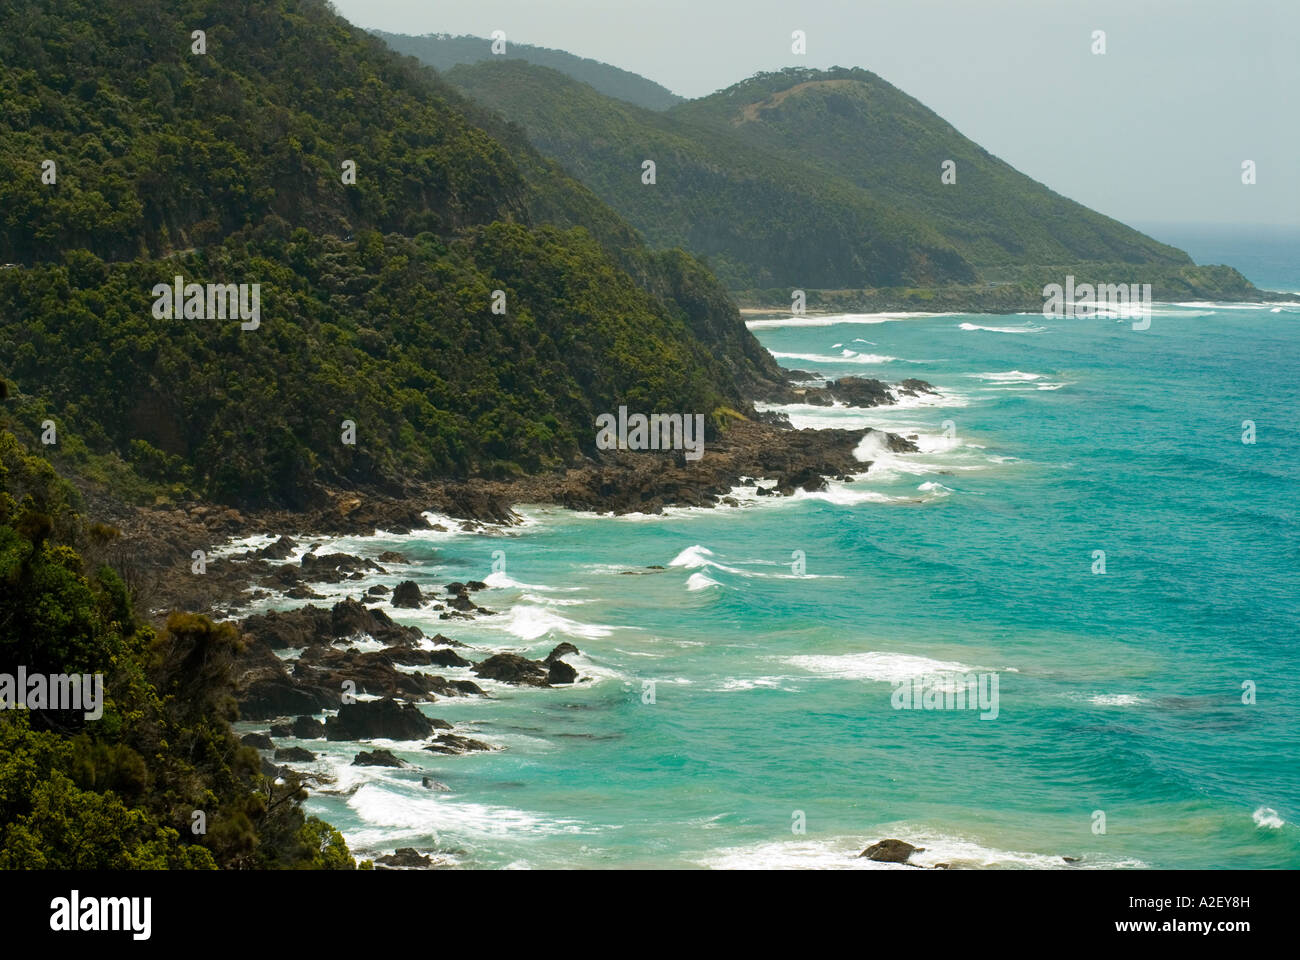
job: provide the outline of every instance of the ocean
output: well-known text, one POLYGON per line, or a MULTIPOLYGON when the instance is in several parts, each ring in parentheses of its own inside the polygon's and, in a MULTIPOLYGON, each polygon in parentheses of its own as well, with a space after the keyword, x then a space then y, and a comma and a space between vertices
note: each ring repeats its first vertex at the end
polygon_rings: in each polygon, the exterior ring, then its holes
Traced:
POLYGON ((355 855, 369 858, 408 845, 461 868, 792 867, 904 869, 855 857, 868 843, 895 836, 925 849, 912 862, 978 868, 1300 868, 1300 548, 1300 303, 1284 304, 1157 304, 1147 331, 1117 318, 1046 319, 1038 315, 774 317, 750 322, 755 334, 787 367, 935 384, 941 394, 874 409, 781 406, 796 426, 873 426, 919 438, 920 454, 891 454, 866 441, 860 454, 873 462, 861 479, 784 499, 740 492, 740 506, 618 518, 523 506, 524 524, 487 533, 435 532, 331 540, 332 548, 369 556, 400 549, 414 562, 368 581, 319 589, 354 596, 373 582, 487 580, 475 601, 499 613, 468 624, 390 608, 393 618, 473 644, 472 660, 505 649, 540 658, 561 640, 576 644, 580 684, 543 690, 481 681, 493 698, 442 699, 421 708, 501 750, 448 757, 422 751, 418 743, 385 744, 412 766, 402 769, 349 766, 358 745, 305 741, 334 780, 314 793, 307 807, 342 829, 355 855), (997 677, 997 709, 899 709, 894 692, 916 676, 941 689, 951 674, 997 677))

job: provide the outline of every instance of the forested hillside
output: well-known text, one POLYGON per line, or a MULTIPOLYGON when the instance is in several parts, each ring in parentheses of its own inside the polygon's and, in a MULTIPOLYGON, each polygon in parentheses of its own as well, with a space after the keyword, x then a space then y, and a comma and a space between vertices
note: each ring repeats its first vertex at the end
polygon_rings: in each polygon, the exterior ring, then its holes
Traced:
POLYGON ((454 68, 447 77, 475 99, 521 125, 537 149, 554 158, 624 216, 656 246, 681 246, 707 259, 714 271, 732 287, 760 287, 784 284, 795 287, 834 287, 847 285, 964 282, 975 278, 973 269, 946 239, 917 218, 890 210, 848 182, 752 147, 728 130, 686 125, 668 116, 618 101, 558 72, 521 62, 491 62, 454 68), (643 183, 643 162, 655 162, 655 183, 643 183))
POLYGON ((520 131, 467 102, 432 73, 340 19, 320 0, 187 0, 20 0, 0 13, 0 162, 12 173, 0 185, 0 341, 0 376, 9 378, 18 430, 31 440, 47 418, 58 426, 58 443, 48 450, 62 465, 143 497, 193 494, 249 504, 304 505, 326 484, 399 487, 424 476, 516 473, 563 464, 594 444, 593 417, 622 403, 663 410, 744 409, 747 386, 778 376, 717 282, 685 253, 651 253, 609 208, 527 145, 520 131), (155 315, 153 287, 177 276, 187 283, 260 284, 262 314, 257 330, 227 319, 155 315), (356 444, 341 442, 344 419, 355 422, 356 444))
POLYGON ((235 716, 231 668, 242 644, 235 627, 190 614, 174 614, 161 631, 137 619, 127 585, 111 565, 118 531, 81 520, 76 493, 45 460, 26 449, 9 430, 12 422, 0 407, 0 671, 12 676, 19 665, 31 675, 100 674, 104 681, 94 710, 7 709, 0 711, 0 869, 75 869, 354 868, 344 838, 328 824, 305 815, 300 804, 307 795, 297 775, 286 770, 279 779, 262 776, 257 750, 240 744, 229 724, 235 716))
POLYGON ((1043 285, 1071 273, 1094 282, 1151 282, 1157 297, 1250 297, 1258 291, 1231 267, 1196 267, 1186 254, 1061 196, 994 157, 916 100, 864 69, 789 70, 761 74, 711 95, 656 112, 637 108, 543 67, 494 59, 449 70, 447 78, 476 100, 522 126, 530 141, 619 211, 655 245, 680 245, 703 257, 729 286, 773 305, 788 302, 791 288, 834 290, 831 300, 862 304, 864 288, 888 288, 890 302, 914 302, 916 291, 946 288, 969 307, 999 308, 985 292, 988 284, 1015 285, 1014 309, 1026 309, 1043 285), (656 161, 656 185, 643 184, 639 175, 645 159, 656 161))
POLYGON ((461 64, 471 64, 492 58, 515 59, 554 69, 591 86, 606 95, 652 110, 665 110, 683 99, 663 86, 632 72, 595 60, 576 56, 568 52, 507 40, 502 54, 493 54, 491 40, 487 38, 433 34, 417 36, 372 31, 396 51, 412 56, 442 72, 461 64))
POLYGON ((815 70, 791 68, 778 72, 761 74, 700 99, 681 104, 671 114, 680 120, 732 131, 753 148, 770 151, 793 163, 812 165, 831 177, 842 177, 892 207, 923 217, 978 267, 1102 262, 1188 264, 1192 261, 1182 252, 1065 198, 1019 172, 966 137, 924 105, 866 69, 815 70), (955 183, 941 181, 941 164, 953 160, 955 183))

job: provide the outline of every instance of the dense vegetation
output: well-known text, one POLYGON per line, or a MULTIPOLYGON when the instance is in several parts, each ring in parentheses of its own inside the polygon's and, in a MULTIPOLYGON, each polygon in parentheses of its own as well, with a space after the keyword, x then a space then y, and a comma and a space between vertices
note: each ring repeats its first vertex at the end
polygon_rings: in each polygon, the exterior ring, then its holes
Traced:
POLYGON ((732 287, 783 285, 815 287, 876 283, 922 283, 971 280, 975 272, 944 238, 915 218, 895 214, 852 185, 754 149, 728 131, 686 126, 669 116, 615 100, 557 72, 518 61, 492 62, 452 69, 447 77, 471 96, 522 125, 537 148, 556 159, 659 246, 682 246, 707 259, 711 268, 732 287), (642 183, 643 161, 656 163, 656 183, 642 183))
POLYGON ((1212 296, 1249 296, 1254 288, 1234 271, 1200 272, 1184 253, 1068 200, 993 157, 918 102, 864 69, 788 70, 762 74, 702 99, 682 102, 662 114, 636 108, 542 67, 494 60, 451 70, 446 77, 471 96, 524 127, 532 143, 584 182, 656 244, 681 245, 704 257, 733 290, 785 288, 822 289, 969 286, 974 282, 1059 282, 1068 272, 1102 276, 1110 282, 1138 279, 1165 290, 1205 289, 1212 296), (639 177, 642 159, 657 161, 657 186, 644 186, 639 177), (943 161, 956 162, 956 184, 941 183, 943 161))
POLYGON ((446 71, 457 65, 476 63, 494 57, 505 59, 513 58, 556 70, 590 86, 604 94, 652 110, 664 110, 682 101, 681 97, 659 84, 632 72, 587 58, 582 58, 564 51, 507 41, 504 54, 491 54, 491 41, 485 38, 439 34, 415 36, 372 31, 396 51, 414 57, 440 71, 446 71))
POLYGON ((623 403, 664 410, 744 409, 748 386, 777 375, 774 365, 745 329, 721 285, 685 253, 651 253, 611 210, 527 144, 522 132, 464 99, 431 72, 346 24, 318 0, 250 0, 233 6, 213 0, 21 0, 0 13, 0 163, 14 173, 0 182, 0 259, 17 265, 0 270, 0 370, 15 387, 18 428, 29 440, 45 418, 57 422, 59 464, 143 496, 191 493, 247 504, 304 505, 325 484, 398 485, 430 476, 513 473, 559 465, 594 447, 594 415, 623 403), (189 282, 261 283, 262 326, 244 332, 237 321, 154 317, 152 287, 177 275, 189 282), (193 29, 206 30, 207 53, 191 53, 193 29), (44 159, 56 160, 57 183, 41 182, 44 159), (356 445, 341 442, 344 419, 356 422, 356 445), (356 185, 341 182, 345 160, 356 160, 356 185), (495 290, 505 292, 505 313, 492 310, 495 290))
POLYGON ((0 673, 103 674, 102 717, 87 720, 84 711, 7 709, 0 712, 0 869, 273 868, 352 868, 354 864, 342 836, 325 822, 303 815, 304 787, 293 773, 278 781, 262 776, 257 751, 238 742, 229 725, 235 714, 229 671, 240 642, 234 627, 187 614, 174 614, 161 632, 136 620, 125 582, 105 560, 111 558, 116 531, 80 521, 76 494, 48 463, 19 444, 0 413, 0 673))
POLYGON ((1051 191, 987 152, 918 101, 867 70, 838 68, 823 71, 791 68, 780 72, 760 74, 712 95, 678 106, 672 115, 683 121, 732 130, 752 146, 846 179, 888 205, 923 218, 947 237, 975 266, 1069 264, 1085 261, 1164 264, 1190 264, 1187 255, 1051 191), (941 180, 941 163, 947 159, 956 162, 957 183, 944 185, 941 180))
POLYGON ((120 450, 143 477, 229 502, 305 505, 318 482, 398 487, 403 478, 538 470, 570 460, 589 439, 583 430, 617 398, 635 409, 713 411, 730 401, 712 386, 728 373, 691 333, 685 317, 637 285, 585 233, 496 223, 446 243, 429 233, 413 239, 367 232, 351 243, 316 236, 301 228, 286 236, 259 235, 167 260, 107 264, 82 251, 62 263, 0 273, 0 309, 8 321, 0 338, 0 357, 25 393, 20 402, 25 424, 51 418, 64 430, 63 455, 75 467, 92 464, 91 454, 120 450), (154 318, 150 288, 175 272, 188 278, 259 279, 267 292, 261 328, 244 332, 237 321, 154 318), (489 309, 493 289, 505 290, 509 310, 500 316, 489 309), (341 442, 343 420, 356 423, 356 445, 341 442))

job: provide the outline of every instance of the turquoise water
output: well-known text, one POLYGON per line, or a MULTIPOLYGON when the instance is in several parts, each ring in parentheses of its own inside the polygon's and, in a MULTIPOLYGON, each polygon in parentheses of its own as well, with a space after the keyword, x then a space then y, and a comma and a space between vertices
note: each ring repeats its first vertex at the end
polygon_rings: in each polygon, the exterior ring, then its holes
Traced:
POLYGON ((417 767, 399 771, 347 766, 357 747, 308 742, 338 779, 308 805, 341 828, 360 856, 413 845, 468 867, 882 866, 852 856, 877 838, 895 835, 927 848, 916 861, 971 866, 1064 866, 1063 855, 1095 867, 1300 867, 1298 492, 1300 488, 1300 306, 1157 306, 1149 331, 1112 319, 950 316, 754 323, 754 333, 788 366, 828 373, 931 380, 943 395, 929 404, 870 410, 786 408, 798 425, 874 426, 919 436, 923 454, 880 457, 862 480, 796 499, 752 498, 738 509, 676 511, 659 518, 610 518, 527 507, 525 526, 486 534, 438 533, 335 541, 347 552, 407 551, 422 582, 490 579, 477 601, 502 614, 460 626, 393 610, 395 618, 487 648, 541 656, 563 639, 583 650, 570 660, 590 682, 549 691, 487 684, 494 700, 442 700, 423 709, 504 750, 446 758, 400 743, 394 750, 417 767), (969 710, 895 710, 890 704, 895 681, 946 670, 998 674, 997 719, 969 710), (1257 442, 1242 444, 1242 420, 1255 421, 1257 442), (451 788, 437 793, 419 786, 424 774, 451 788), (1245 681, 1256 685, 1256 703, 1242 703, 1245 681), (1105 573, 1094 573, 1096 550, 1105 551, 1105 573))
POLYGON ((1252 226, 1216 224, 1181 223, 1177 224, 1131 224, 1155 238, 1184 250, 1199 264, 1229 264, 1236 267, 1259 288, 1266 290, 1300 293, 1300 226, 1281 224, 1256 225, 1252 226))

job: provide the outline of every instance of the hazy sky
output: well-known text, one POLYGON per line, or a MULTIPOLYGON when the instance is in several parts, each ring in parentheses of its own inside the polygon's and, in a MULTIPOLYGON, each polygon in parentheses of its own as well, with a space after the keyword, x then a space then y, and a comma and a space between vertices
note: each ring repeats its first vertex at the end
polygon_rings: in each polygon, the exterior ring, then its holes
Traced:
POLYGON ((503 29, 509 40, 561 49, 639 73, 686 97, 701 96, 763 70, 792 66, 864 66, 916 97, 986 149, 1059 192, 1125 222, 1300 224, 1300 53, 1300 0, 672 0, 333 0, 339 12, 358 26, 415 34, 438 32, 484 36, 503 29), (791 54, 791 31, 807 33, 807 55, 791 54), (1091 53, 1093 30, 1106 31, 1106 55, 1091 53), (1242 185, 1242 163, 1255 161, 1257 183, 1242 185))

